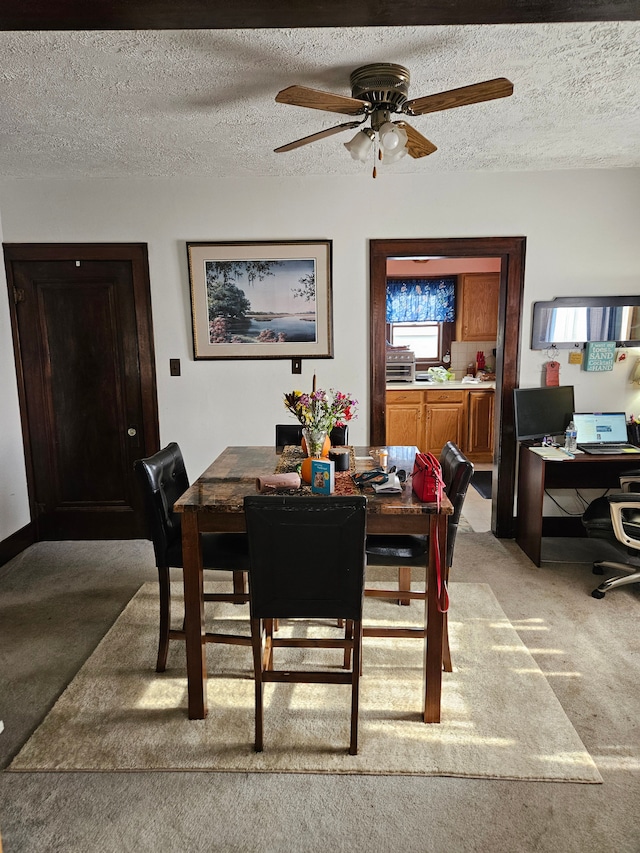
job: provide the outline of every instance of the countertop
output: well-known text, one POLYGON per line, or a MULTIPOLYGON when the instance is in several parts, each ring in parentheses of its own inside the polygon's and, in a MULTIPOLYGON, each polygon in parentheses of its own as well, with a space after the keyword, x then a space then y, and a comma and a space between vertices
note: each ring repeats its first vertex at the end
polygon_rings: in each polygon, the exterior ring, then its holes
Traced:
POLYGON ((394 382, 386 383, 386 391, 429 390, 478 390, 486 389, 495 390, 496 384, 495 380, 491 381, 467 382, 457 381, 435 382, 420 381, 410 382, 394 382))

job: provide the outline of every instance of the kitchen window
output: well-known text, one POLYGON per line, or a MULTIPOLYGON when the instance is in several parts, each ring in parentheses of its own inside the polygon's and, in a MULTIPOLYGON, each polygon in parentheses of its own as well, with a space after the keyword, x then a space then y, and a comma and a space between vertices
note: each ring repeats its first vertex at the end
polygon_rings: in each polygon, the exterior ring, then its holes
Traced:
POLYGON ((442 364, 444 354, 451 349, 453 323, 433 322, 399 322, 388 324, 389 335, 388 339, 393 346, 406 346, 416 355, 416 368, 425 368, 442 364))

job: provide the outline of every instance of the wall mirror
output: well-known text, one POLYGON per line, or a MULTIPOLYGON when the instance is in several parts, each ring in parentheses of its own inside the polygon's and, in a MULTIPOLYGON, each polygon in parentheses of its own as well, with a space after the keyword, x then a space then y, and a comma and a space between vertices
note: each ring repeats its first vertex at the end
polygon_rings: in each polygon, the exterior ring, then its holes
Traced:
POLYGON ((551 346, 566 348, 592 341, 614 341, 621 345, 634 346, 640 345, 640 296, 628 296, 624 297, 559 297, 551 301, 534 303, 533 310, 532 339, 531 349, 546 349, 551 346))

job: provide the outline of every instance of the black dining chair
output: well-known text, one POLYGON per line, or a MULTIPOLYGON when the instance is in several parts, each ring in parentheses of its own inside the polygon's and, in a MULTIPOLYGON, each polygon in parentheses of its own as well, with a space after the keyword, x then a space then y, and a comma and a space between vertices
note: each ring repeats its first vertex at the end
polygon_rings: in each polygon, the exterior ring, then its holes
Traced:
MULTIPOLYGON (((134 468, 143 497, 147 520, 148 536, 153 543, 159 582, 160 608, 160 624, 156 672, 165 672, 170 639, 185 639, 185 631, 171 628, 170 568, 183 568, 181 524, 181 514, 173 512, 174 502, 190 487, 182 454, 177 443, 172 442, 152 456, 134 461, 134 468)), ((239 604, 249 601, 249 595, 246 591, 246 573, 249 568, 248 543, 246 534, 234 533, 204 533, 202 537, 203 568, 233 572, 233 593, 204 593, 204 601, 224 601, 239 604)), ((250 645, 250 636, 207 632, 206 639, 210 642, 226 642, 250 645)))
MULTIPOLYGON (((409 605, 412 599, 426 599, 426 590, 411 590, 411 570, 415 565, 424 568, 427 557, 428 536, 401 534, 382 535, 382 534, 367 535, 366 544, 367 566, 398 566, 398 590, 382 590, 365 587, 365 595, 370 596, 395 599, 402 605, 409 605)), ((439 459, 441 466, 446 494, 453 506, 453 514, 447 517, 447 556, 443 576, 446 584, 453 561, 454 548, 463 505, 474 467, 455 444, 450 441, 444 446, 439 459)), ((447 614, 444 615, 443 661, 445 671, 451 671, 452 667, 448 635, 447 614)), ((415 636, 424 637, 423 629, 414 629, 415 636)))
POLYGON ((246 496, 244 505, 251 560, 249 579, 255 686, 255 751, 263 751, 263 686, 265 682, 341 684, 351 684, 351 725, 349 754, 357 755, 359 690, 362 635, 362 616, 365 560, 366 500, 363 496, 302 496, 246 496), (289 667, 276 669, 277 651, 280 647, 341 649, 351 663, 340 670, 332 669, 294 670, 289 667), (345 620, 344 639, 313 637, 314 620, 345 620), (285 619, 306 619, 304 637, 292 638, 274 636, 273 623, 285 619))
MULTIPOLYGON (((282 447, 290 445, 296 446, 300 445, 303 437, 302 431, 303 427, 299 424, 275 424, 275 447, 282 447)), ((332 429, 329 435, 332 446, 346 446, 348 439, 348 425, 337 426, 332 429)))

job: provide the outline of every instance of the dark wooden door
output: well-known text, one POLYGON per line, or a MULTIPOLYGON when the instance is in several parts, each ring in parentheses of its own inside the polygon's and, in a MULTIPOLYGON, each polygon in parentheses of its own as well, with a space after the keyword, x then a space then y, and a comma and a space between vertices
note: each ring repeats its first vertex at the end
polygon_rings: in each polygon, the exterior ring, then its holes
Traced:
POLYGON ((133 476, 133 461, 158 449, 157 409, 146 247, 135 244, 64 246, 6 245, 5 253, 13 317, 31 505, 37 539, 135 538, 144 535, 144 520, 133 476))

